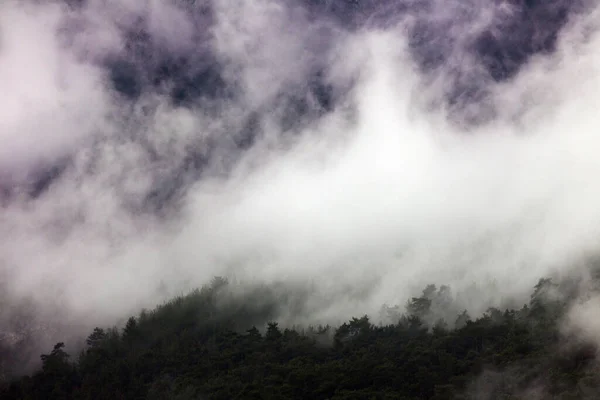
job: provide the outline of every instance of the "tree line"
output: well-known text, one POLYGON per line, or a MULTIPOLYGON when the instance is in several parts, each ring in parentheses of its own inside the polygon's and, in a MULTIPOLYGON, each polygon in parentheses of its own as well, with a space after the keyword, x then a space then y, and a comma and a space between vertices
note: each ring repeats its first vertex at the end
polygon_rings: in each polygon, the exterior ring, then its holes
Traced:
POLYGON ((536 390, 540 398, 571 399, 600 398, 599 380, 593 369, 597 351, 593 344, 567 338, 560 332, 560 323, 573 298, 549 294, 566 288, 543 278, 535 287, 529 302, 519 309, 491 309, 475 320, 465 312, 459 313, 451 324, 440 318, 432 320, 432 304, 449 288, 429 285, 420 296, 409 300, 404 311, 393 324, 373 324, 367 316, 356 317, 337 327, 282 328, 275 320, 262 326, 249 326, 256 308, 238 303, 234 312, 228 312, 219 306, 219 293, 229 284, 220 278, 213 283, 129 319, 123 328, 95 328, 87 338, 85 347, 77 354, 67 354, 64 343, 58 343, 46 354, 41 355, 41 369, 30 375, 19 377, 3 384, 0 393, 1 399, 255 399, 481 399, 506 399, 533 398, 530 390, 536 390))

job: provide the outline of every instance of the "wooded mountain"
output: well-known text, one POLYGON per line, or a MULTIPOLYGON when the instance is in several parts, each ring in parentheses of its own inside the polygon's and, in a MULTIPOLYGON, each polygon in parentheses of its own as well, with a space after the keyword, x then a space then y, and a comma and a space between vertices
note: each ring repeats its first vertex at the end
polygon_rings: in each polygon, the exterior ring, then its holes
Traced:
POLYGON ((80 353, 68 354, 63 343, 58 343, 46 354, 41 355, 42 368, 31 375, 4 382, 0 395, 2 399, 385 399, 592 399, 600 395, 600 382, 596 369, 597 358, 595 345, 561 333, 561 320, 574 301, 571 284, 554 284, 551 279, 541 279, 534 289, 530 302, 519 309, 490 309, 481 318, 472 319, 465 311, 451 320, 438 319, 431 325, 426 324, 432 302, 449 288, 429 285, 420 297, 410 299, 403 314, 398 316, 393 308, 383 308, 397 321, 392 324, 372 324, 366 316, 354 318, 338 327, 324 326, 281 328, 276 321, 253 325, 269 317, 274 306, 270 301, 253 304, 250 297, 227 302, 228 283, 217 278, 213 283, 129 319, 123 328, 96 328, 87 338, 85 347, 80 353))

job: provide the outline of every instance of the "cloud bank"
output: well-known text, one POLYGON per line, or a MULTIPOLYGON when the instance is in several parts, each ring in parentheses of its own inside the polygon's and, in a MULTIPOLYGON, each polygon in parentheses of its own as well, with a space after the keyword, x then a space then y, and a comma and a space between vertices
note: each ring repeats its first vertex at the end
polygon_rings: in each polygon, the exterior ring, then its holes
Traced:
POLYGON ((0 7, 0 273, 4 323, 10 332, 19 305, 29 302, 38 320, 64 330, 49 336, 113 321, 220 275, 248 283, 284 282, 312 288, 302 315, 288 315, 290 321, 338 321, 360 313, 376 314, 382 304, 399 304, 428 283, 450 284, 459 303, 474 314, 510 299, 524 299, 541 276, 571 274, 580 262, 597 251, 600 223, 600 165, 596 117, 600 82, 596 10, 573 1, 520 5, 514 2, 381 2, 354 8, 343 2, 329 3, 260 0, 236 2, 89 0, 85 2, 4 2, 0 7))

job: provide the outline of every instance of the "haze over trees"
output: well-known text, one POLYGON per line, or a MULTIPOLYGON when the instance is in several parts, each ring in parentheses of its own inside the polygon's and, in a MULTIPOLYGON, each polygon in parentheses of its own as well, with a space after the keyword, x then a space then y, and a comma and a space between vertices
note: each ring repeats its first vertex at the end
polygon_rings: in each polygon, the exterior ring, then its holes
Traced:
POLYGON ((193 0, 0 0, 0 399, 207 398, 412 399, 599 398, 596 349, 600 341, 600 283, 592 260, 600 248, 600 173, 598 112, 600 87, 600 6, 584 0, 193 0))
POLYGON ((28 376, 3 382, 0 393, 2 399, 318 399, 593 399, 600 395, 600 378, 597 372, 597 342, 579 340, 563 330, 563 319, 575 301, 572 282, 555 283, 550 279, 541 279, 532 292, 530 302, 517 309, 491 309, 476 319, 464 312, 451 319, 438 318, 433 324, 425 322, 432 316, 431 305, 441 295, 450 302, 449 288, 429 285, 420 296, 409 299, 401 316, 396 308, 383 307, 395 322, 387 324, 373 324, 367 316, 356 317, 339 326, 282 327, 275 321, 267 321, 278 299, 265 287, 255 289, 264 296, 261 306, 248 301, 252 296, 234 298, 226 280, 216 279, 212 284, 129 318, 122 328, 96 327, 87 338, 81 352, 68 354, 62 341, 41 357, 41 369, 28 376))

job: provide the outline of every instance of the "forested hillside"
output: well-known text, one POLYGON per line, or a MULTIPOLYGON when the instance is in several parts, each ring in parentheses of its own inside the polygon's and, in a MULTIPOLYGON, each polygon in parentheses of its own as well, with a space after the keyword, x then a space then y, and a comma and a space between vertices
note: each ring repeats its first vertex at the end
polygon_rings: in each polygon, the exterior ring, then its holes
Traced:
POLYGON ((426 323, 433 299, 440 289, 430 286, 406 304, 406 311, 394 324, 374 325, 366 316, 354 318, 338 327, 282 328, 274 321, 258 326, 251 326, 272 312, 269 305, 261 306, 249 301, 221 301, 229 285, 219 278, 212 284, 129 319, 123 328, 97 328, 88 336, 85 349, 78 354, 67 354, 64 343, 58 343, 46 354, 41 355, 42 368, 33 374, 5 384, 0 395, 2 399, 401 399, 513 399, 548 398, 565 399, 598 398, 598 376, 595 370, 596 349, 593 345, 563 334, 560 329, 562 318, 574 299, 569 294, 569 285, 552 283, 551 279, 542 279, 534 289, 530 303, 519 309, 506 310, 492 309, 479 318, 472 319, 464 312, 451 321, 439 320, 429 327, 426 323))

